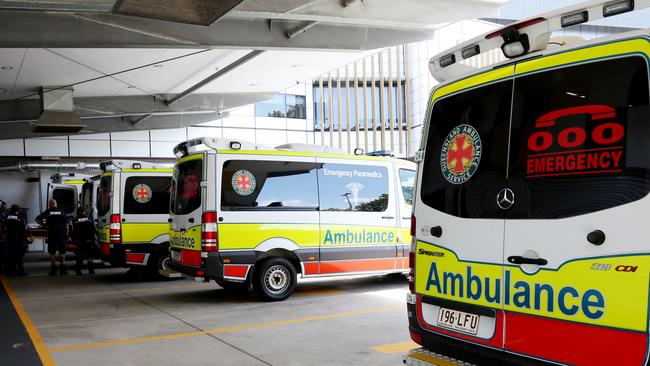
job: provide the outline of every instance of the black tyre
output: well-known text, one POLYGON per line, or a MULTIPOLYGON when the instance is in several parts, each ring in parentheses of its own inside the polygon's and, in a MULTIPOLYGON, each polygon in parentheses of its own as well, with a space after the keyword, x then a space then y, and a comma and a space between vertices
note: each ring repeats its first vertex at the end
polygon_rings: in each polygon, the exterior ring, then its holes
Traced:
POLYGON ((247 292, 250 286, 250 282, 249 281, 241 282, 237 282, 222 280, 216 280, 217 284, 224 289, 229 291, 236 292, 247 292))
POLYGON ((146 269, 147 275, 152 279, 166 279, 166 277, 160 275, 159 271, 162 270, 167 269, 170 260, 170 256, 168 251, 164 250, 160 250, 155 252, 151 253, 146 269))
POLYGON ((285 299, 291 295, 294 291, 296 286, 296 272, 294 266, 286 258, 277 257, 268 259, 255 267, 252 284, 256 294, 266 301, 280 301, 285 299))

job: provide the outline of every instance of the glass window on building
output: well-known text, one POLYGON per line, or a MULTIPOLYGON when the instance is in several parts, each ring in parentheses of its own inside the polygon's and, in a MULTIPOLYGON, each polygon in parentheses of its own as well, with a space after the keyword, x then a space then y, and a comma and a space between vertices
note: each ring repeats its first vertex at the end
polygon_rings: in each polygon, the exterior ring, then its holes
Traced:
POLYGON ((306 97, 301 95, 283 94, 277 94, 273 99, 261 102, 255 104, 255 115, 261 117, 291 118, 300 119, 306 119, 306 97))
POLYGON ((359 124, 359 130, 363 130, 367 124, 369 130, 382 128, 380 121, 383 121, 385 128, 390 128, 391 121, 394 129, 400 129, 399 122, 400 112, 402 124, 401 129, 405 129, 406 119, 405 88, 404 82, 401 86, 401 90, 399 94, 401 101, 398 106, 397 81, 391 87, 388 82, 384 82, 384 87, 380 88, 378 80, 374 84, 374 121, 372 108, 373 102, 373 86, 371 82, 366 82, 366 116, 364 116, 364 96, 363 81, 360 81, 356 90, 352 81, 347 89, 345 83, 341 83, 340 91, 336 82, 332 82, 334 88, 330 88, 327 82, 323 83, 322 96, 319 82, 313 83, 314 107, 314 130, 320 130, 321 118, 321 97, 324 103, 325 131, 332 125, 336 131, 341 125, 341 131, 356 130, 357 119, 359 124), (331 100, 332 116, 330 116, 330 89, 332 94, 331 100), (347 117, 348 98, 349 98, 349 110, 350 122, 347 117), (338 93, 341 93, 340 116, 338 93), (392 100, 392 109, 388 107, 392 100), (392 110, 390 122, 388 117, 392 110), (390 99, 388 93, 392 94, 390 99), (358 114, 355 120, 355 113, 358 114))

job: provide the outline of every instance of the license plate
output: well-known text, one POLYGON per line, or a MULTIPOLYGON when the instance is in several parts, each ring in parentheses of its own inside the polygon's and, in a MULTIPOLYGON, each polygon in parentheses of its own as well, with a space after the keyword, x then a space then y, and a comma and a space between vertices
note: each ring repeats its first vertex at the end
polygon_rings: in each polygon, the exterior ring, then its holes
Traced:
POLYGON ((441 327, 450 329, 470 334, 476 335, 478 331, 479 320, 480 316, 473 314, 460 311, 443 308, 440 308, 438 316, 437 325, 441 327))
POLYGON ((181 252, 179 251, 171 251, 171 258, 173 261, 180 262, 181 260, 181 252))

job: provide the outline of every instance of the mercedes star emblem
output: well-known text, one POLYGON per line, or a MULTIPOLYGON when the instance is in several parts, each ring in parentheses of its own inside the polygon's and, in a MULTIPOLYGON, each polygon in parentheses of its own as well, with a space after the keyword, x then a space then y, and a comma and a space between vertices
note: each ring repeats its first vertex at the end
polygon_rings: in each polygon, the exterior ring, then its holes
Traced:
POLYGON ((509 188, 505 188, 500 191, 499 192, 497 196, 497 204, 501 209, 506 210, 510 209, 513 205, 515 202, 515 196, 513 191, 509 188))

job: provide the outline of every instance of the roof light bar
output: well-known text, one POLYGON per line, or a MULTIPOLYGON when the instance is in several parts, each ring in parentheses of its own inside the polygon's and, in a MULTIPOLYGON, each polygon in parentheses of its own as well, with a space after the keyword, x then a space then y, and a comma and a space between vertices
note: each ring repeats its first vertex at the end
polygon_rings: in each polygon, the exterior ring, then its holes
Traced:
POLYGON ((528 27, 532 25, 537 24, 546 20, 544 17, 538 17, 536 18, 530 19, 522 22, 513 24, 488 34, 485 37, 485 39, 490 39, 495 38, 501 36, 506 29, 513 28, 516 30, 522 29, 528 27))
POLYGON ((456 58, 455 54, 451 54, 441 57, 439 61, 440 67, 444 68, 449 66, 455 63, 456 62, 456 58))
POLYGON ((603 5, 603 17, 607 17, 616 15, 620 14, 634 10, 634 0, 622 0, 620 1, 616 1, 603 5))
POLYGON ((477 55, 480 54, 480 46, 477 44, 472 46, 462 49, 461 54, 463 58, 463 59, 467 59, 477 55))
POLYGON ((587 22, 589 19, 589 12, 587 11, 582 11, 580 12, 566 15, 561 17, 561 25, 563 28, 587 22))

